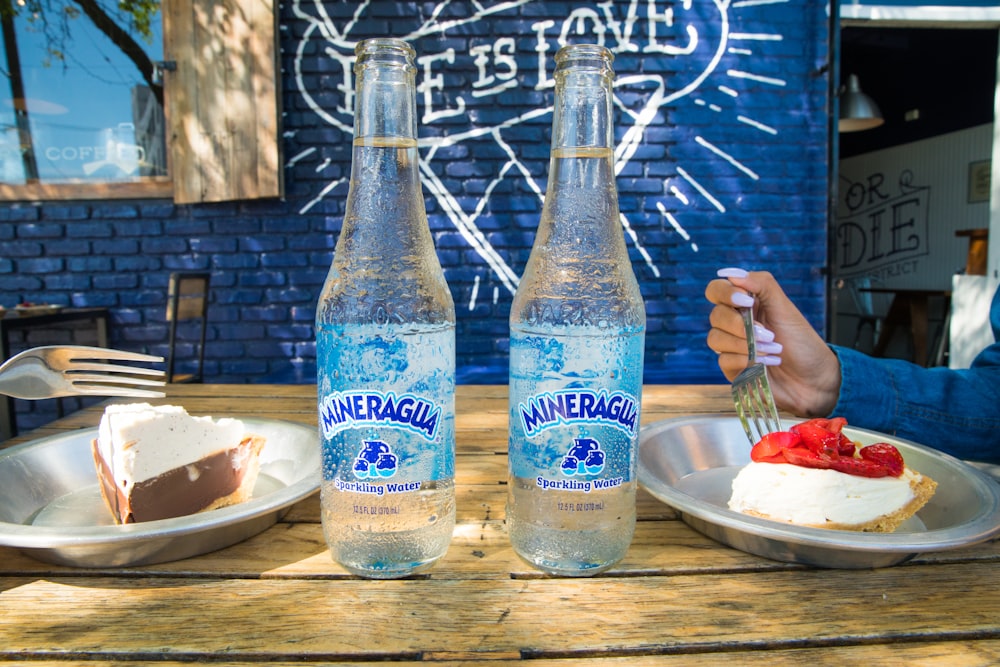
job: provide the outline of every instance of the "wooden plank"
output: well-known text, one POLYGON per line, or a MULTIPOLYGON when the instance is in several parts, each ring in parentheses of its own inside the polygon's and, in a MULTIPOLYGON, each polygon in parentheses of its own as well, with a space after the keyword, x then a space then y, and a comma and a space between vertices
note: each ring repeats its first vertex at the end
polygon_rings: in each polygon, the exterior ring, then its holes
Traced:
POLYGON ((280 161, 276 25, 274 10, 270 0, 177 0, 164 8, 165 51, 178 68, 165 76, 168 134, 175 199, 178 203, 241 200, 280 196, 282 187, 280 161))
POLYGON ((170 198, 173 192, 173 183, 168 177, 148 177, 141 180, 109 183, 63 183, 53 184, 31 183, 22 185, 6 184, 0 183, 0 198, 6 202, 25 201, 90 200, 138 199, 155 198, 170 198))
MULTIPOLYGON (((158 578, 181 575, 245 578, 275 577, 288 578, 349 578, 349 574, 331 560, 319 521, 289 522, 287 518, 270 529, 230 548, 186 560, 134 568, 96 568, 85 571, 90 576, 115 574, 130 578, 149 576, 158 578)), ((678 574, 805 569, 798 565, 772 561, 720 545, 677 520, 638 521, 634 538, 625 558, 612 569, 610 576, 673 576, 678 574)), ((458 522, 448 552, 425 576, 437 579, 488 579, 539 578, 542 574, 520 561, 510 546, 503 519, 458 522)), ((991 541, 963 549, 920 555, 912 563, 932 564, 967 563, 1000 563, 1000 541, 991 541)), ((12 549, 0 549, 2 573, 22 575, 75 574, 76 569, 42 563, 12 549)))
POLYGON ((696 652, 724 646, 729 651, 763 648, 813 648, 835 643, 1000 639, 1000 585, 991 564, 973 563, 957 567, 916 566, 862 572, 804 570, 645 577, 602 577, 591 579, 443 580, 434 578, 375 582, 351 580, 231 580, 176 578, 156 581, 98 577, 0 578, 4 612, 0 617, 0 645, 10 654, 23 651, 39 657, 51 652, 169 657, 173 655, 268 656, 278 660, 285 654, 317 659, 408 658, 427 652, 477 654, 527 652, 530 657, 578 657, 635 653, 696 652))
MULTIPOLYGON (((812 649, 804 648, 770 650, 764 649, 734 652, 727 647, 690 654, 634 654, 626 657, 610 655, 589 656, 586 664, 592 667, 716 667, 725 662, 747 667, 775 667, 808 665, 841 667, 845 665, 906 665, 912 667, 947 665, 951 667, 993 667, 1000 663, 1000 639, 973 640, 960 641, 841 645, 812 649)), ((492 667, 525 664, 514 654, 490 653, 424 652, 421 660, 394 661, 400 667, 425 667, 430 661, 437 667, 467 667, 474 662, 484 661, 492 667)), ((580 665, 579 659, 533 659, 530 664, 536 667, 568 667, 580 665)), ((160 667, 189 667, 190 662, 164 661, 154 659, 149 661, 130 660, 129 664, 139 665, 148 664, 160 667)), ((261 661, 217 660, 213 658, 212 664, 221 667, 260 667, 261 661)), ((298 667, 304 664, 326 664, 326 661, 268 661, 270 667, 298 667)), ((54 660, 31 661, 32 667, 63 667, 67 662, 54 660)), ((338 660, 337 665, 370 667, 371 662, 338 660)), ((0 666, 23 667, 23 660, 7 661, 0 659, 0 666)))
MULTIPOLYGON (((592 667, 717 667, 724 662, 747 667, 773 667, 811 665, 841 667, 845 665, 906 665, 910 667, 926 667, 938 665, 953 667, 993 667, 1000 663, 1000 640, 991 639, 979 640, 972 639, 952 642, 929 642, 840 645, 813 649, 803 648, 770 650, 764 649, 734 652, 727 647, 690 654, 633 654, 628 656, 602 655, 588 657, 586 664, 592 667)), ((421 660, 394 661, 400 667, 425 667, 430 661, 437 667, 467 667, 475 661, 484 661, 492 667, 523 664, 518 655, 497 653, 424 652, 421 660)), ((536 667, 569 667, 581 664, 579 659, 557 659, 533 659, 530 664, 536 667)), ((160 667, 189 667, 190 662, 164 661, 154 659, 149 661, 130 660, 129 664, 139 665, 148 664, 160 667)), ((217 660, 213 659, 212 664, 221 667, 260 667, 261 661, 217 660)), ((298 667, 304 664, 326 664, 326 661, 268 661, 270 667, 298 667)), ((32 667, 63 667, 67 662, 53 660, 31 661, 32 667)), ((337 665, 370 667, 371 662, 338 660, 337 665)), ((26 662, 19 660, 7 661, 0 659, 0 666, 22 667, 26 662)))

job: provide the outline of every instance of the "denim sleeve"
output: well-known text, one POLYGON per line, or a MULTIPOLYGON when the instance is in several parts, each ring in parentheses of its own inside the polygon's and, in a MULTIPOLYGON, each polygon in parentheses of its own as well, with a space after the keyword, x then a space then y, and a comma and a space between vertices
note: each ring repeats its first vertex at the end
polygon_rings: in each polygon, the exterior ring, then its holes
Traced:
MULTIPOLYGON (((874 358, 848 348, 831 346, 841 364, 842 382, 838 402, 832 414, 846 418, 851 425, 883 432, 926 445, 963 459, 1000 463, 1000 343, 994 343, 981 352, 968 369, 924 368, 903 360, 874 358)), ((1000 328, 1000 290, 998 290, 990 312, 995 338, 1000 328)))

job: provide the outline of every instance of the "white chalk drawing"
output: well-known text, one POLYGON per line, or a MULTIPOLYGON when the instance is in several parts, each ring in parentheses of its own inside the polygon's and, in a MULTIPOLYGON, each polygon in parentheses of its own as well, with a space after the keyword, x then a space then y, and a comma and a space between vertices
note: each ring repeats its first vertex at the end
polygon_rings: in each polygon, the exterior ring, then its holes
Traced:
MULTIPOLYGON (((784 88, 785 80, 754 73, 752 63, 768 43, 783 40, 780 34, 730 32, 730 12, 745 7, 784 4, 789 0, 677 0, 636 0, 581 3, 563 21, 541 20, 531 25, 532 34, 476 36, 469 27, 486 20, 522 21, 518 9, 537 0, 459 3, 441 0, 416 17, 402 16, 392 18, 392 36, 414 43, 424 38, 438 38, 439 52, 418 52, 418 104, 422 105, 421 128, 438 129, 437 135, 419 139, 420 169, 425 186, 442 211, 500 284, 492 289, 493 304, 498 301, 500 285, 513 295, 520 276, 478 226, 496 189, 514 178, 521 189, 542 200, 544 174, 535 174, 505 138, 505 132, 551 114, 551 107, 505 106, 498 102, 513 91, 544 91, 554 86, 552 57, 558 48, 573 41, 603 44, 620 58, 642 59, 641 73, 619 73, 615 83, 615 107, 620 111, 619 128, 621 136, 614 155, 617 175, 630 163, 665 106, 687 97, 707 113, 727 113, 726 101, 739 97, 737 82, 752 82, 761 87, 784 88), (444 149, 490 141, 504 158, 472 207, 466 194, 459 198, 448 191, 434 163, 444 149), (744 67, 719 70, 725 55, 748 61, 744 67), (457 36, 470 45, 466 54, 448 47, 448 36, 457 36), (523 41, 534 41, 535 63, 526 68, 523 41), (693 65, 666 72, 665 63, 687 58, 693 65), (498 101, 484 113, 481 100, 498 101), (462 82, 449 87, 449 75, 462 82)), ((336 5, 313 0, 293 0, 293 13, 306 26, 296 48, 294 77, 299 93, 313 112, 326 123, 350 135, 353 130, 354 83, 352 69, 358 26, 369 18, 372 0, 336 5), (319 91, 309 89, 301 64, 319 52, 325 58, 324 77, 336 83, 319 91), (349 15, 334 18, 336 10, 349 15)), ((678 164, 675 175, 664 180, 664 192, 681 206, 675 214, 658 202, 659 213, 694 253, 699 247, 681 221, 684 209, 701 200, 725 214, 724 198, 678 164)), ((709 138, 698 135, 696 144, 736 176, 757 181, 760 175, 709 138)), ((661 271, 626 216, 620 216, 625 235, 654 277, 661 271)), ((307 212, 345 182, 343 177, 332 180, 299 211, 307 212)), ((739 114, 735 120, 768 137, 779 131, 759 120, 739 114)), ((477 274, 467 303, 470 311, 475 308, 482 286, 477 274)), ((290 163, 319 158, 308 148, 292 158, 290 163)), ((316 173, 321 173, 327 162, 319 162, 316 173)))

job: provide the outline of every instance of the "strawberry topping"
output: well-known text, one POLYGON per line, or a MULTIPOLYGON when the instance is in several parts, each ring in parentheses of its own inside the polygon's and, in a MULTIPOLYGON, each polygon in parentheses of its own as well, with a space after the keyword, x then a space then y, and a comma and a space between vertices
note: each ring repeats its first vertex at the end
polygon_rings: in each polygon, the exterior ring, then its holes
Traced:
POLYGON ((803 467, 834 470, 853 475, 873 478, 890 476, 899 477, 904 471, 903 457, 895 446, 887 443, 878 443, 864 447, 857 451, 855 444, 841 431, 847 422, 842 418, 814 419, 794 425, 789 430, 765 435, 751 450, 751 459, 756 462, 777 463, 787 463, 803 467))

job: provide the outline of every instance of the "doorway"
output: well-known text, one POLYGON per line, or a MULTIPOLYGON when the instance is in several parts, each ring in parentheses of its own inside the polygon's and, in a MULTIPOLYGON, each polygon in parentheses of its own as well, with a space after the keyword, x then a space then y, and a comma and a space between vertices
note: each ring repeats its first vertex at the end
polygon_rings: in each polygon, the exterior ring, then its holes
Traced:
MULTIPOLYGON (((995 162, 997 126, 993 121, 997 102, 998 27, 940 23, 933 26, 867 21, 842 27, 840 34, 840 80, 856 75, 863 91, 876 101, 886 122, 870 130, 839 133, 836 165, 838 202, 831 234, 831 312, 829 336, 832 342, 890 356, 947 364, 949 318, 954 275, 964 272, 969 243, 968 228, 990 229, 990 243, 996 248, 999 235, 996 192, 1000 178, 991 167, 995 162), (898 299, 918 290, 933 295, 928 302, 926 349, 917 351, 908 320, 893 333, 884 318, 902 313, 898 299), (858 285, 865 289, 859 300, 858 285)), ((999 263, 993 251, 989 267, 994 274, 999 263)))

